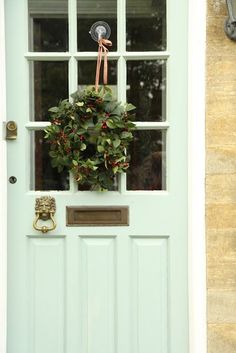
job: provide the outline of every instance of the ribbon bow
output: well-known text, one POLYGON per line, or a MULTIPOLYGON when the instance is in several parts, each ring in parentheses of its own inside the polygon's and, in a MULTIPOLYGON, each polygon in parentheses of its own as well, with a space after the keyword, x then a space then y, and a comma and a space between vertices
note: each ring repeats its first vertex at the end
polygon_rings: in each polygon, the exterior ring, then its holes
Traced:
POLYGON ((112 46, 112 42, 109 40, 101 38, 101 39, 98 40, 99 47, 98 45, 98 54, 96 70, 95 84, 95 88, 96 92, 98 91, 99 79, 100 75, 101 65, 103 53, 104 53, 104 59, 103 78, 103 82, 105 86, 107 84, 108 74, 108 62, 107 55, 109 51, 107 48, 107 46, 112 46))

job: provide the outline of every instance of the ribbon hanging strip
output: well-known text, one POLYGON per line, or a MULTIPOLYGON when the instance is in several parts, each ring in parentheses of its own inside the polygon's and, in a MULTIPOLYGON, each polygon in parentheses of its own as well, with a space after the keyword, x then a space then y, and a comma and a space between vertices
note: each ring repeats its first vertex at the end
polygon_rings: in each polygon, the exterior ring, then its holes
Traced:
POLYGON ((95 85, 95 89, 97 93, 98 90, 100 73, 101 69, 101 65, 103 53, 104 53, 104 59, 103 78, 103 84, 105 85, 107 84, 108 76, 108 61, 107 56, 109 51, 107 48, 107 46, 112 46, 112 42, 109 40, 101 38, 98 42, 99 46, 98 47, 98 54, 96 70, 95 85))

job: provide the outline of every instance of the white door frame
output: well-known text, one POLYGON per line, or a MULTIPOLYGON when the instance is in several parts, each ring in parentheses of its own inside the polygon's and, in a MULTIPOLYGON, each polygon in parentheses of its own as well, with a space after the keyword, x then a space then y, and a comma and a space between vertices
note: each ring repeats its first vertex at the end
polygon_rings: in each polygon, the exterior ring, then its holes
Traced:
POLYGON ((6 351, 6 339, 7 317, 6 313, 7 301, 6 302, 7 296, 7 210, 7 180, 6 175, 7 171, 6 166, 6 142, 4 138, 4 131, 3 123, 6 118, 6 93, 5 60, 5 38, 4 5, 4 0, 0 0, 0 166, 1 164, 0 173, 0 185, 2 185, 0 193, 0 352, 5 353, 6 351))
MULTIPOLYGON (((206 9, 207 0, 189 0, 189 74, 188 102, 189 126, 188 130, 189 166, 189 238, 188 236, 189 247, 189 353, 206 353, 207 350, 206 329, 207 320, 206 315, 206 261, 205 238, 205 65, 206 9)), ((0 195, 0 353, 6 353, 6 335, 7 321, 6 317, 7 295, 7 229, 6 225, 7 213, 6 209, 7 204, 6 145, 3 125, 6 120, 14 117, 6 117, 6 88, 5 65, 4 0, 0 0, 0 166, 0 184, 2 188, 0 195)))
POLYGON ((188 209, 189 214, 188 223, 188 234, 189 294, 189 335, 190 353, 207 353, 207 328, 206 299, 207 294, 206 281, 206 262, 205 229, 205 124, 205 91, 206 73, 205 69, 206 59, 206 16, 207 0, 189 0, 189 26, 188 49, 189 60, 188 61, 188 120, 189 124, 188 129, 188 200, 189 204, 188 209))

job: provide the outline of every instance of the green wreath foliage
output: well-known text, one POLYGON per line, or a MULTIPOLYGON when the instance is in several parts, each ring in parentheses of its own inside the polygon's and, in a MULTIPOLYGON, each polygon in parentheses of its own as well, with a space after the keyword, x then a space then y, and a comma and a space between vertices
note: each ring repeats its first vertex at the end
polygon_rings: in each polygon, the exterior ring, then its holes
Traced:
POLYGON ((72 95, 73 101, 65 100, 60 101, 58 106, 49 109, 51 125, 45 129, 45 138, 50 145, 50 154, 52 167, 57 168, 59 173, 66 169, 70 171, 79 185, 88 187, 91 190, 107 190, 112 189, 115 175, 125 172, 129 166, 130 157, 127 153, 129 145, 133 138, 132 130, 135 128, 133 110, 136 108, 131 104, 127 104, 123 105, 114 98, 111 89, 106 86, 101 86, 97 93, 94 86, 87 88, 81 92, 77 92, 72 95))

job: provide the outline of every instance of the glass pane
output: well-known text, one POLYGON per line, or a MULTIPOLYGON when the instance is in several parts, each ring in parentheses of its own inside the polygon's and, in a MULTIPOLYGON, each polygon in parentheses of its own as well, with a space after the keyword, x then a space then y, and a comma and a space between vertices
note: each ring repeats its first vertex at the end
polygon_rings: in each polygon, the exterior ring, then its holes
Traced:
POLYGON ((43 61, 41 62, 33 62, 31 67, 32 71, 32 81, 33 86, 31 90, 32 94, 34 91, 34 97, 31 97, 31 114, 33 118, 32 120, 39 121, 44 121, 48 120, 48 110, 49 108, 58 104, 59 100, 68 98, 68 62, 51 62, 43 61))
POLYGON ((28 0, 29 10, 29 47, 31 51, 54 52, 59 52, 68 51, 68 0, 58 0, 42 1, 28 0))
POLYGON ((93 23, 100 21, 104 21, 108 23, 111 29, 111 35, 110 39, 113 45, 110 50, 116 51, 117 47, 117 0, 77 0, 77 12, 78 14, 77 29, 78 51, 97 51, 99 45, 90 37, 89 31, 93 23))
MULTIPOLYGON (((106 190, 109 191, 118 191, 118 178, 116 175, 114 178, 113 186, 106 190)), ((81 191, 95 191, 91 189, 91 185, 85 184, 84 184, 82 185, 78 185, 78 190, 81 191)))
POLYGON ((136 106, 136 120, 139 121, 158 121, 157 122, 166 120, 166 62, 163 60, 150 60, 146 61, 127 61, 127 101, 130 102, 136 106))
MULTIPOLYGON (((78 61, 78 88, 82 90, 85 86, 90 85, 94 85, 95 83, 96 65, 96 61, 92 60, 93 61, 78 61)), ((108 84, 112 89, 115 97, 117 97, 117 61, 108 59, 108 84)), ((100 78, 100 82, 102 82, 103 74, 102 70, 101 69, 100 78)))
POLYGON ((131 146, 129 151, 131 155, 131 160, 130 167, 127 171, 127 190, 166 190, 166 131, 151 130, 149 131, 134 131, 134 140, 131 146))
POLYGON ((127 0, 126 3, 127 16, 126 25, 126 41, 127 51, 162 51, 166 49, 166 0, 148 0, 144 1, 140 0, 127 0))
POLYGON ((49 144, 44 140, 44 131, 36 131, 31 133, 31 166, 32 164, 31 172, 31 184, 30 186, 31 190, 69 190, 69 174, 65 171, 58 173, 56 168, 52 168, 51 163, 51 159, 48 154, 50 148, 49 144))

